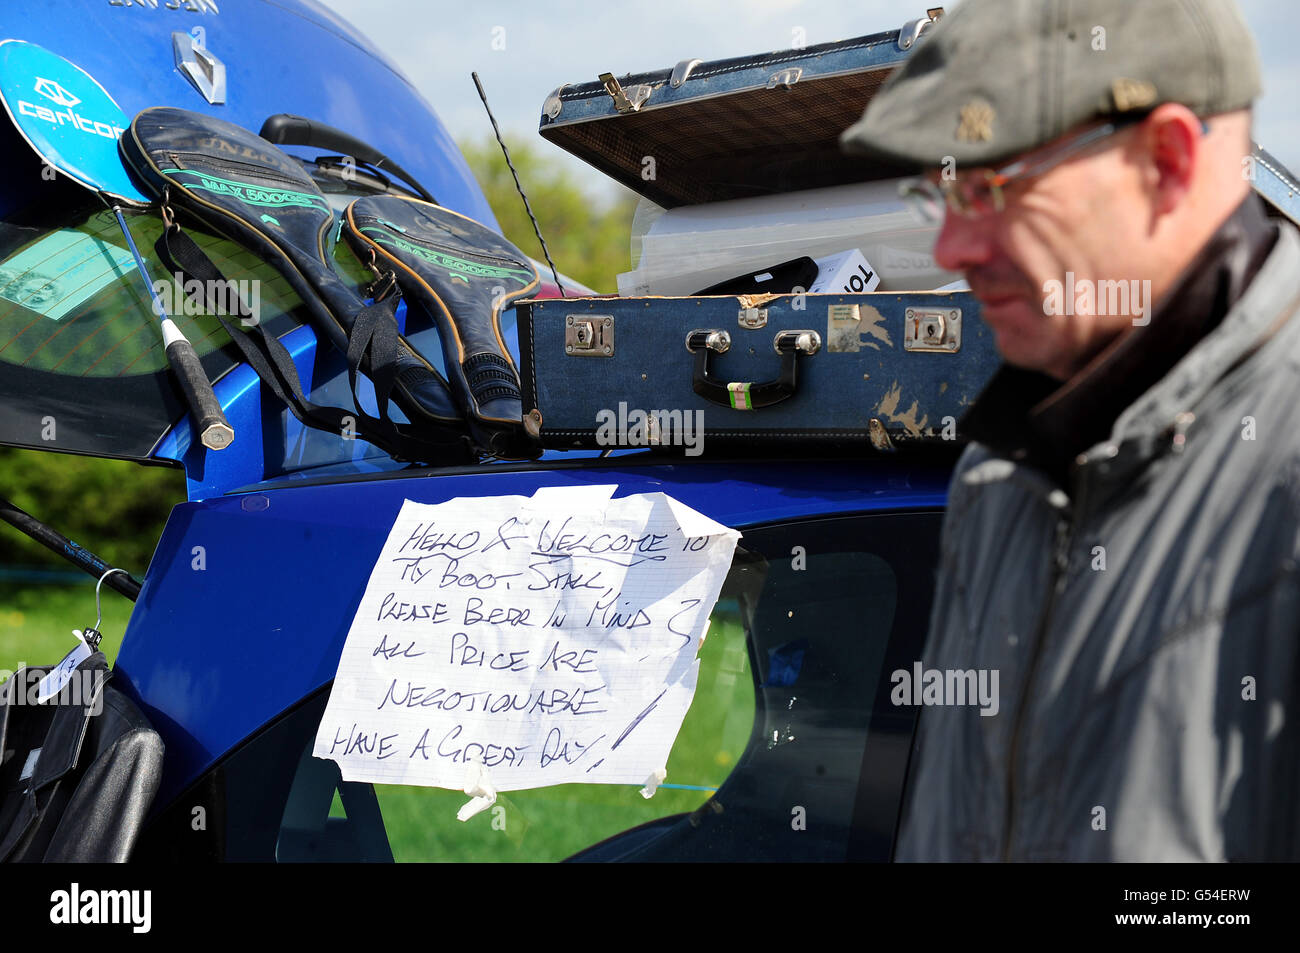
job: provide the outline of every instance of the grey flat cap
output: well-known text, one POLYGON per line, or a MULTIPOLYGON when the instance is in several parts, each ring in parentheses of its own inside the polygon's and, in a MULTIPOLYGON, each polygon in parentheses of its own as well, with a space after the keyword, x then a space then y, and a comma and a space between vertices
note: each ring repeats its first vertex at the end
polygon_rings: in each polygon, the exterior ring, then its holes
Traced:
POLYGON ((948 156, 963 165, 993 165, 1053 140, 1086 120, 1147 111, 1164 102, 1181 102, 1201 117, 1246 107, 1260 94, 1260 72, 1255 44, 1234 0, 965 0, 924 35, 909 58, 872 100, 861 120, 841 134, 842 149, 918 169, 940 166, 948 156))

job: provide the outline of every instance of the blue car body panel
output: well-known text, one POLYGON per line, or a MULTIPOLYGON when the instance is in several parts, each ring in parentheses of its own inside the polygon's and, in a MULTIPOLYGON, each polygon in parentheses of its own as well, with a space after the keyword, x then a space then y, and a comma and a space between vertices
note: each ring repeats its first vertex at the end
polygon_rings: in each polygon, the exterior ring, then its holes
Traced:
MULTIPOLYGON (((346 131, 377 148, 417 177, 440 203, 499 230, 498 225, 465 160, 433 110, 390 61, 339 18, 311 0, 163 0, 108 0, 71 6, 67 4, 8 4, 0 17, 0 34, 37 43, 78 65, 98 81, 130 118, 149 106, 171 105, 224 118, 254 131, 272 114, 289 113, 323 121, 346 131), (176 68, 171 33, 188 32, 201 27, 204 45, 225 63, 228 88, 225 105, 210 105, 176 68), (69 29, 69 17, 75 15, 76 29, 69 29)), ((288 151, 310 157, 324 150, 292 147, 288 151)))
POLYGON ((718 521, 736 527, 843 513, 943 507, 947 472, 876 463, 686 463, 615 467, 594 463, 585 467, 518 470, 500 468, 255 490, 176 507, 156 551, 114 669, 163 736, 167 749, 165 775, 156 804, 160 809, 234 745, 333 678, 344 641, 375 560, 404 499, 433 503, 466 496, 530 495, 541 486, 618 484, 617 495, 662 491, 718 521))

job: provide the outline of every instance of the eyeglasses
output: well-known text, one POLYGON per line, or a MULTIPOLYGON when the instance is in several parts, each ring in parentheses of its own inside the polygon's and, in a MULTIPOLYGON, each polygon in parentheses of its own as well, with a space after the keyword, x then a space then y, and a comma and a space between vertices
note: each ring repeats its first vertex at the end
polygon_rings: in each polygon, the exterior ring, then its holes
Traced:
MULTIPOLYGON (((1002 212, 1005 206, 1003 191, 1008 184, 1040 175, 1070 158, 1079 155, 1098 142, 1147 118, 1143 115, 1103 124, 1075 135, 1049 150, 1022 158, 998 169, 978 169, 958 179, 941 179, 938 183, 926 178, 910 179, 900 184, 899 193, 925 224, 942 224, 945 208, 964 218, 971 219, 1002 212)), ((1201 120, 1201 134, 1206 134, 1209 129, 1208 122, 1201 120)))

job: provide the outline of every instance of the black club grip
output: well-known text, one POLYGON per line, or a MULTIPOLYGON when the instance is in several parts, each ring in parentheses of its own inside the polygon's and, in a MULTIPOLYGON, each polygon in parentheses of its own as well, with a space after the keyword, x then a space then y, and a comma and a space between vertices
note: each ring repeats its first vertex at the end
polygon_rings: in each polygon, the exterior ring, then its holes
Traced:
POLYGON ((228 422, 208 380, 196 353, 188 341, 183 338, 169 342, 166 348, 166 355, 180 385, 194 421, 201 443, 210 450, 220 450, 230 445, 234 438, 234 432, 228 422))

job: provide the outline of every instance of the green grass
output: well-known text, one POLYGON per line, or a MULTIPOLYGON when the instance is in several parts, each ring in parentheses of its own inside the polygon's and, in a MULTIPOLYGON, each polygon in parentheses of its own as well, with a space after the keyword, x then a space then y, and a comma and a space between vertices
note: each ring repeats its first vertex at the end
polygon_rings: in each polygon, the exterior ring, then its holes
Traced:
MULTIPOLYGON (((463 823, 456 820, 456 811, 468 800, 462 792, 428 788, 375 785, 395 859, 399 861, 555 861, 617 833, 666 815, 693 811, 707 800, 711 792, 660 788, 651 800, 643 798, 635 785, 568 784, 499 795, 496 806, 463 823)), ((716 788, 727 777, 750 738, 754 716, 754 695, 743 630, 736 616, 720 606, 715 612, 701 655, 700 675, 695 696, 669 758, 666 783, 716 788)))
MULTIPOLYGON (((85 585, 0 585, 0 671, 13 671, 22 663, 33 666, 55 665, 77 643, 71 631, 93 626, 96 620, 95 597, 95 580, 87 575, 85 585)), ((115 658, 133 607, 129 600, 105 586, 101 591, 103 618, 100 628, 103 638, 100 647, 111 664, 115 658)))
MULTIPOLYGON (((503 794, 497 799, 502 811, 488 810, 462 824, 455 814, 468 798, 461 792, 411 786, 375 785, 394 856, 398 861, 545 861, 562 859, 600 840, 659 817, 694 810, 706 801, 711 792, 662 788, 651 799, 643 799, 637 786, 572 784, 503 794)), ((668 761, 666 783, 717 788, 731 771, 752 732, 755 705, 744 634, 734 609, 723 603, 716 609, 702 650, 698 689, 668 761)), ((14 670, 19 662, 45 666, 56 662, 76 644, 70 630, 92 625, 95 620, 94 583, 88 576, 86 585, 52 586, 0 585, 0 669, 14 670)), ((103 594, 102 648, 112 662, 116 655, 133 605, 107 588, 103 594)))

